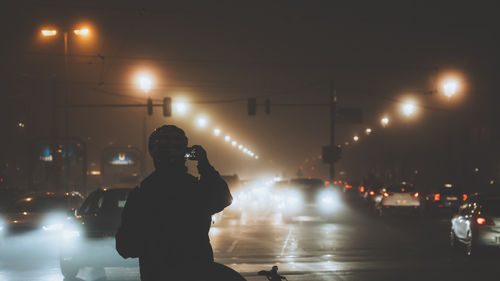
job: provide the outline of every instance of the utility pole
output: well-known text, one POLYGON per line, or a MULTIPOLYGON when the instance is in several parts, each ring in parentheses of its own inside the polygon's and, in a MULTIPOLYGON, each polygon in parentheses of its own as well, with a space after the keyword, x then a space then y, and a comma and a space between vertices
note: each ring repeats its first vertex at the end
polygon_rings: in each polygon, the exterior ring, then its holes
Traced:
MULTIPOLYGON (((335 145, 335 128, 336 106, 336 94, 334 81, 332 80, 330 83, 329 108, 330 106, 330 147, 334 147, 335 145)), ((335 179, 335 161, 331 161, 329 169, 329 178, 332 183, 335 179)))

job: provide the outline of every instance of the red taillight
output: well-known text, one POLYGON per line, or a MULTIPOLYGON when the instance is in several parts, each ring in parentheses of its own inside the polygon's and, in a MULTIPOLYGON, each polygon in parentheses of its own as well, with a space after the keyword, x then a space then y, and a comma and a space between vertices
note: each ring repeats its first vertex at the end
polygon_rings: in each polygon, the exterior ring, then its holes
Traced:
POLYGON ((329 181, 325 181, 325 185, 329 185, 331 183, 329 181))
POLYGON ((341 185, 342 181, 341 180, 338 181, 341 185))
POLYGON ((405 189, 403 188, 400 190, 403 192, 405 192, 405 189))
POLYGON ((412 195, 416 198, 420 197, 419 196, 419 194, 420 193, 416 192, 412 195))
POLYGON ((352 186, 350 185, 345 185, 345 188, 348 189, 352 188, 352 186))
POLYGON ((462 200, 465 201, 466 201, 468 197, 467 194, 463 194, 462 196, 462 200))
POLYGON ((336 185, 339 183, 336 181, 334 181, 333 184, 336 185))
POLYGON ((364 192, 365 190, 364 186, 360 186, 360 189, 359 187, 360 192, 364 192))
POLYGON ((441 194, 438 193, 434 194, 434 201, 440 201, 440 195, 441 194))
POLYGON ((369 194, 370 195, 372 196, 376 194, 375 193, 374 191, 370 191, 369 194))
POLYGON ((389 193, 385 192, 383 194, 384 197, 389 197, 389 193))
POLYGON ((495 225, 495 223, 490 219, 488 219, 483 217, 479 217, 477 218, 476 219, 476 223, 479 225, 495 225))

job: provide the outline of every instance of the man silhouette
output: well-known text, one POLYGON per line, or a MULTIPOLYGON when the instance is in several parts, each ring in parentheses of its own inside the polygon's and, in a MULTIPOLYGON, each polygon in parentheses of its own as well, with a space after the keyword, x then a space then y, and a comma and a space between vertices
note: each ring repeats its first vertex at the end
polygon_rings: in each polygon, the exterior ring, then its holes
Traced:
POLYGON ((209 163, 205 150, 200 146, 193 146, 194 153, 193 158, 198 161, 197 166, 200 176, 199 180, 188 173, 185 165, 188 140, 183 130, 172 125, 166 125, 156 129, 149 138, 149 152, 154 161, 155 171, 141 182, 140 186, 131 191, 122 214, 121 225, 116 235, 116 249, 123 258, 139 257, 141 281, 173 280, 178 281, 193 281, 210 280, 209 273, 212 269, 214 264, 213 253, 208 234, 211 223, 211 215, 221 211, 232 203, 232 198, 226 183, 209 163))

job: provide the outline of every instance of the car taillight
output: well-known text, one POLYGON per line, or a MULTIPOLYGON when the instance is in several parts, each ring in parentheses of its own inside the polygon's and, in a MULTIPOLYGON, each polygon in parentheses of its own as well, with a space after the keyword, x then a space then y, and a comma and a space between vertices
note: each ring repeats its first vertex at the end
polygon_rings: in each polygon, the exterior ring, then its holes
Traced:
POLYGON ((491 220, 483 217, 480 217, 476 218, 476 223, 479 225, 494 225, 494 222, 491 220))
POLYGON ((462 194, 462 200, 465 201, 466 201, 468 197, 467 194, 462 194))
POLYGON ((420 197, 419 196, 419 194, 420 193, 416 192, 412 195, 416 198, 420 197))
POLYGON ((441 194, 438 193, 434 194, 434 201, 440 201, 440 195, 441 194))
POLYGON ((350 185, 345 185, 345 188, 348 189, 352 188, 352 186, 350 185))
POLYGON ((359 188, 360 192, 364 192, 365 190, 364 186, 360 186, 359 188))
POLYGON ((374 191, 370 191, 369 194, 370 195, 372 196, 376 194, 375 193, 374 191))
POLYGON ((383 194, 384 197, 389 197, 389 193, 385 192, 383 194))

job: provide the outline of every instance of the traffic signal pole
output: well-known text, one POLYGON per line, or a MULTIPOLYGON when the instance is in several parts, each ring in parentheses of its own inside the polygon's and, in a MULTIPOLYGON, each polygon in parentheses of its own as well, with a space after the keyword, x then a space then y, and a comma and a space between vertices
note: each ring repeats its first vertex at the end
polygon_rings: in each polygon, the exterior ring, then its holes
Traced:
MULTIPOLYGON (((335 146, 335 126, 336 108, 336 104, 337 100, 335 86, 333 79, 330 83, 329 105, 330 109, 330 146, 333 147, 335 146)), ((329 170, 329 177, 331 183, 335 180, 335 161, 331 161, 329 165, 330 165, 329 170)))

